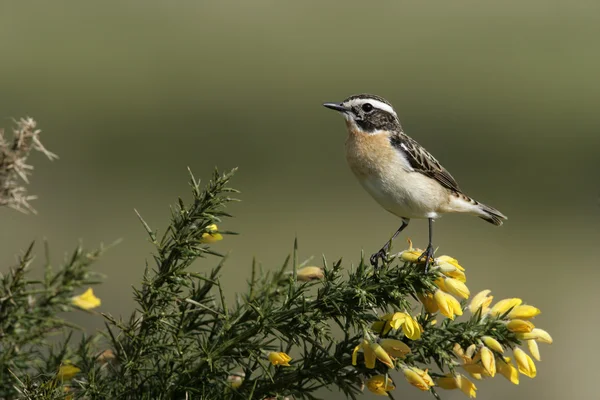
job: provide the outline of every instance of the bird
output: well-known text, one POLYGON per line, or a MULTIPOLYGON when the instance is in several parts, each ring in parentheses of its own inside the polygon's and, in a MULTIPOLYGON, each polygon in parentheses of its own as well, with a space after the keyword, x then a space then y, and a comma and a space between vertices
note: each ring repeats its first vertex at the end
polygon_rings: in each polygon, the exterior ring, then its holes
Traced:
POLYGON ((323 106, 341 113, 345 119, 348 134, 345 144, 347 161, 353 173, 366 191, 386 210, 402 220, 400 227, 378 252, 374 253, 369 259, 374 268, 378 268, 380 259, 383 263, 387 258, 392 241, 407 227, 411 219, 427 219, 429 224, 429 239, 427 248, 419 257, 418 262, 425 262, 426 273, 434 254, 433 241, 433 221, 445 213, 464 213, 477 216, 494 225, 499 226, 508 218, 498 210, 477 201, 463 192, 454 178, 428 151, 405 133, 396 112, 390 102, 379 96, 370 94, 360 94, 351 96, 339 103, 332 102, 324 103, 323 106))

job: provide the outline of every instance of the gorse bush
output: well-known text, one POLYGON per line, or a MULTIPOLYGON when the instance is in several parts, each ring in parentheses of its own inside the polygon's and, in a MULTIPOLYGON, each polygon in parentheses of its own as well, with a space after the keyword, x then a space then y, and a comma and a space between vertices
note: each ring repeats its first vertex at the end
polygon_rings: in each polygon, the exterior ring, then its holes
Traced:
POLYGON ((424 264, 417 260, 423 251, 411 247, 390 257, 376 270, 362 260, 355 266, 343 266, 340 260, 331 264, 324 257, 320 266, 299 262, 297 248, 279 267, 265 271, 255 263, 248 270, 248 289, 236 294, 234 303, 229 305, 219 275, 228 258, 211 249, 211 243, 226 239, 231 232, 223 231, 226 205, 235 200, 237 192, 228 185, 233 172, 222 174, 216 172, 203 189, 190 172, 193 199, 190 205, 181 200, 172 209, 171 222, 161 235, 140 217, 155 252, 133 294, 137 306, 131 317, 124 319, 106 314, 97 315, 105 320, 106 330, 94 336, 84 335, 76 344, 70 334, 78 328, 66 322, 63 312, 95 309, 101 302, 87 286, 98 283, 100 278, 89 269, 101 252, 78 249, 57 270, 46 264, 44 279, 39 281, 28 278, 32 256, 32 245, 10 271, 1 278, 0 292, 0 392, 1 398, 56 399, 233 399, 318 398, 324 395, 322 389, 339 390, 349 398, 359 398, 364 390, 392 397, 401 391, 416 390, 403 382, 439 397, 438 389, 459 389, 470 397, 476 397, 475 381, 500 374, 516 385, 522 375, 533 378, 537 372, 532 357, 539 360, 538 342, 552 342, 550 335, 529 322, 540 311, 516 298, 493 302, 488 289, 471 297, 464 269, 453 257, 436 256, 428 273, 424 273, 424 264), (49 345, 48 336, 59 331, 67 335, 62 345, 49 345), (520 348, 525 344, 531 356, 520 348))

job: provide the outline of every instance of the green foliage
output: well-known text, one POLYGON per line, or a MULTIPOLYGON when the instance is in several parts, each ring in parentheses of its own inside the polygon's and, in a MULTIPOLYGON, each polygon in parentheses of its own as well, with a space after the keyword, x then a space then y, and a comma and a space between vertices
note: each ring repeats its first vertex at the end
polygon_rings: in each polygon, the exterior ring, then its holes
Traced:
POLYGON ((485 335, 493 336, 508 348, 518 343, 516 335, 508 331, 500 318, 483 319, 479 312, 465 322, 446 321, 432 326, 433 315, 423 311, 416 319, 425 328, 419 340, 410 340, 398 329, 373 333, 369 327, 384 313, 399 311, 410 314, 417 294, 434 292, 439 272, 424 273, 422 264, 403 262, 392 256, 376 271, 362 260, 356 267, 343 268, 341 261, 330 264, 323 258, 324 277, 306 282, 297 270, 307 264, 297 262, 297 247, 279 268, 266 271, 253 263, 247 292, 236 295, 234 304, 227 304, 219 276, 227 257, 212 251, 206 239, 214 224, 229 216, 224 209, 237 192, 228 186, 232 173, 215 174, 204 190, 190 172, 193 198, 190 206, 180 199, 172 210, 171 223, 161 236, 140 218, 155 249, 153 260, 147 267, 140 287, 133 290, 137 308, 129 318, 124 319, 105 314, 106 330, 101 337, 84 337, 76 348, 68 340, 58 350, 50 351, 45 338, 50 333, 70 326, 56 314, 71 309, 70 300, 74 289, 96 282, 87 268, 100 252, 86 253, 80 249, 56 274, 48 268, 44 282, 26 281, 25 269, 31 260, 31 248, 26 253, 19 265, 3 279, 0 300, 2 320, 2 398, 42 398, 129 399, 213 399, 316 398, 318 388, 338 389, 351 398, 357 398, 369 376, 389 374, 388 367, 379 362, 370 370, 360 357, 356 366, 351 365, 353 349, 365 338, 387 337, 403 341, 413 350, 404 359, 396 361, 396 367, 437 365, 441 369, 454 369, 457 365, 452 347, 457 343, 466 348, 485 335), (292 357, 291 366, 273 366, 267 357, 271 351, 284 352, 292 357), (75 365, 79 372, 71 379, 58 379, 59 366, 75 365), (199 272, 193 272, 192 264, 200 258, 199 272), (240 386, 235 388, 231 384, 237 379, 240 386))
POLYGON ((70 329, 79 329, 62 317, 58 313, 73 311, 75 307, 71 300, 77 291, 83 287, 100 282, 100 276, 90 270, 92 264, 105 249, 86 251, 79 245, 72 255, 54 272, 48 256, 48 249, 43 280, 31 279, 28 275, 29 267, 33 260, 33 242, 19 259, 17 265, 9 270, 7 274, 0 276, 0 398, 9 398, 15 395, 15 385, 19 379, 31 374, 54 376, 59 366, 68 353, 65 347, 57 355, 53 352, 47 340, 49 336, 70 329))

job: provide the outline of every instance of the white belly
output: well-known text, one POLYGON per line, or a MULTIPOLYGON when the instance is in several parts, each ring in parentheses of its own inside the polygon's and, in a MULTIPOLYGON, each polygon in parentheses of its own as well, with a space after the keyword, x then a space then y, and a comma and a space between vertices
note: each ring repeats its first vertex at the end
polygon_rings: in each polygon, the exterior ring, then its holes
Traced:
POLYGON ((419 173, 401 170, 386 173, 384 177, 373 175, 366 177, 357 175, 358 180, 368 193, 385 209, 391 213, 399 217, 410 218, 434 218, 438 217, 438 211, 443 203, 448 197, 444 190, 437 183, 430 179, 419 173))

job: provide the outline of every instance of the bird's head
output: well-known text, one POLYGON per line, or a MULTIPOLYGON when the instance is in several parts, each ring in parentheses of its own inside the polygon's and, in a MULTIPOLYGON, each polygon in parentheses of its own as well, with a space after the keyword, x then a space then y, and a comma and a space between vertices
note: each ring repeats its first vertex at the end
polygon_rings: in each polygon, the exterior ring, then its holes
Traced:
POLYGON ((389 102, 383 98, 375 95, 367 94, 360 94, 351 96, 340 103, 323 103, 325 107, 332 109, 341 113, 347 121, 349 129, 359 131, 370 134, 383 131, 394 131, 401 130, 400 122, 395 111, 389 102))

